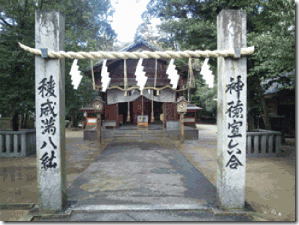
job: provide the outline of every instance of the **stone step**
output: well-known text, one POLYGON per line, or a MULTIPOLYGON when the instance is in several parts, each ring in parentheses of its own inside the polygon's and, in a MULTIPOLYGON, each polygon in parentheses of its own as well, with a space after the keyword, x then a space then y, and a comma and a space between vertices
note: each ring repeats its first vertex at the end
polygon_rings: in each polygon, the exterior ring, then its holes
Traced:
POLYGON ((165 138, 169 138, 169 136, 167 135, 113 135, 113 138, 126 138, 130 137, 137 138, 146 138, 153 139, 158 138, 156 139, 165 138))
POLYGON ((114 131, 114 133, 149 133, 158 134, 162 134, 166 133, 164 131, 148 130, 116 130, 118 131, 114 131))
POLYGON ((114 134, 127 134, 125 133, 134 134, 160 134, 158 135, 162 134, 166 134, 165 133, 164 131, 158 131, 160 132, 154 131, 114 131, 114 134))
POLYGON ((169 138, 167 134, 164 133, 164 131, 148 130, 133 130, 135 131, 129 130, 118 130, 113 133, 113 138, 116 139, 136 138, 139 139, 152 139, 150 140, 165 138, 169 138))
POLYGON ((160 140, 158 139, 169 138, 169 136, 165 134, 132 134, 128 133, 126 134, 115 134, 114 133, 113 138, 123 138, 121 139, 130 138, 151 139, 151 140, 155 139, 160 140))
POLYGON ((133 137, 137 138, 138 137, 142 138, 141 137, 143 136, 139 135, 113 135, 113 138, 117 137, 120 138, 133 137))

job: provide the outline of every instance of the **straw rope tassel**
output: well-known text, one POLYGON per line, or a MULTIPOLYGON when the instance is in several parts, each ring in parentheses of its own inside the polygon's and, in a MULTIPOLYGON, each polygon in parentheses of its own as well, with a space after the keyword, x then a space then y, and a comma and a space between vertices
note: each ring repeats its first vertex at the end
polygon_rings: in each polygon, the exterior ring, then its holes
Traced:
POLYGON ((95 81, 94 77, 93 64, 93 60, 90 60, 91 69, 92 77, 93 86, 93 90, 95 90, 95 81))

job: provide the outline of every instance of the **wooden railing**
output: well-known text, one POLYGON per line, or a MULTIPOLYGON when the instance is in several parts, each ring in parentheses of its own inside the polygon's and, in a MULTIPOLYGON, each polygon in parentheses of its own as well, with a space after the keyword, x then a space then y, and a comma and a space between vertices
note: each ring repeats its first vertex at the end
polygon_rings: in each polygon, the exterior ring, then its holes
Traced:
POLYGON ((246 149, 247 157, 260 157, 275 156, 279 151, 280 153, 281 141, 281 132, 265 130, 256 130, 253 132, 247 132, 247 145, 246 149))
POLYGON ((30 130, 12 131, 0 131, 0 157, 10 157, 27 156, 32 154, 36 152, 36 133, 34 129, 30 130))

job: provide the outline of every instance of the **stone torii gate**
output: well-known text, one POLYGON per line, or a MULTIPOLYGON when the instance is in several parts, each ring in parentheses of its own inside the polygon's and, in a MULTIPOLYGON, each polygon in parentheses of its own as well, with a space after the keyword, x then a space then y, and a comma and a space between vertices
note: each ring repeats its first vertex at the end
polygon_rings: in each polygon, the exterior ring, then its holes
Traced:
MULTIPOLYGON (((39 198, 39 206, 41 211, 62 211, 67 203, 65 156, 65 70, 64 59, 51 58, 47 57, 47 51, 64 51, 65 20, 61 13, 52 11, 36 11, 35 18, 35 47, 42 50, 42 56, 35 56, 36 129, 37 174, 39 198)), ((236 58, 228 57, 218 57, 218 117, 217 158, 218 156, 217 185, 219 204, 221 209, 243 209, 245 204, 246 143, 247 71, 246 57, 240 54, 241 48, 246 48, 246 11, 232 10, 222 10, 217 18, 218 50, 234 50, 236 58)))

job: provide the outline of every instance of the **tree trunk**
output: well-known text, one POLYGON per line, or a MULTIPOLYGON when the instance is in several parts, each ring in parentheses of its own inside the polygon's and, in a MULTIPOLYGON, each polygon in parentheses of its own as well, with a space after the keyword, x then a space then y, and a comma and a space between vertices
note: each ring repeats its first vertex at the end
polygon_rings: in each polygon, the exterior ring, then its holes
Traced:
POLYGON ((19 126, 18 113, 14 113, 12 119, 12 127, 13 131, 19 131, 19 126))
POLYGON ((73 127, 74 119, 73 115, 71 118, 71 121, 69 125, 69 128, 73 127))
POLYGON ((27 125, 28 115, 29 114, 25 113, 24 124, 23 128, 27 128, 27 125))
POLYGON ((265 98, 263 92, 262 88, 261 87, 261 86, 259 79, 256 83, 257 89, 260 97, 262 108, 264 113, 264 117, 263 118, 266 130, 271 130, 271 124, 269 114, 269 110, 266 104, 265 98))
POLYGON ((20 128, 23 129, 24 127, 24 113, 21 113, 21 124, 20 128))
POLYGON ((253 114, 251 113, 252 103, 249 99, 247 102, 248 102, 248 111, 247 116, 248 128, 248 132, 253 132, 254 127, 254 123, 253 114))
POLYGON ((254 121, 252 113, 249 113, 248 116, 248 132, 253 132, 254 128, 255 128, 254 125, 254 121))

